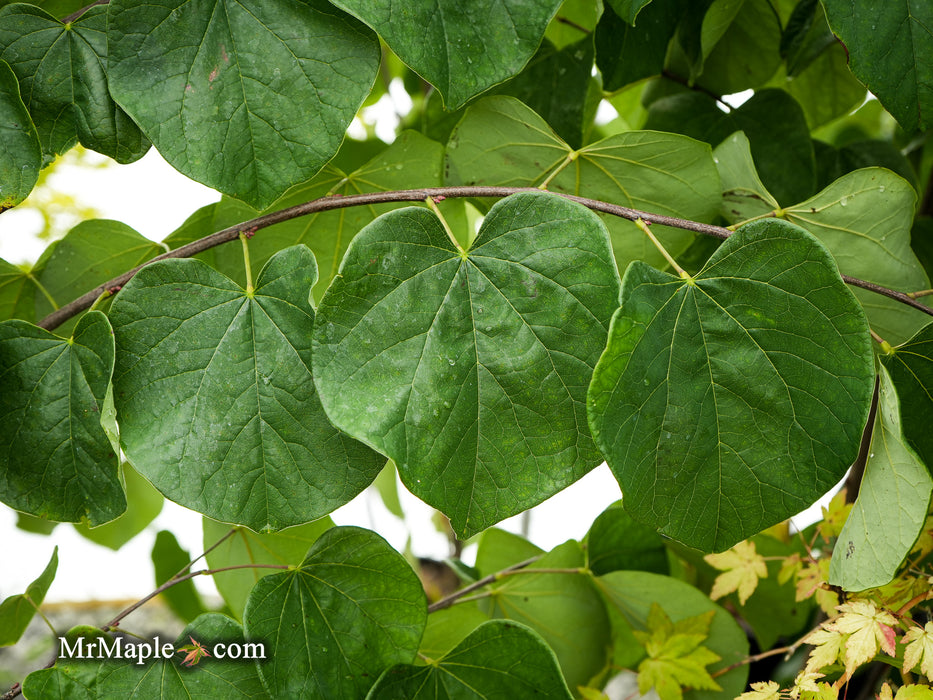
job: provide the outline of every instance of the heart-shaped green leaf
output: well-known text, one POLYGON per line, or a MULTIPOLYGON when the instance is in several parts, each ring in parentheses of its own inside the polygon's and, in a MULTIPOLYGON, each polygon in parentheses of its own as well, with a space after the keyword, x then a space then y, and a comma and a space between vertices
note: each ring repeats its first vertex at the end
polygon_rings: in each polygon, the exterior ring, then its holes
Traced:
POLYGON ((0 155, 0 212, 21 203, 35 186, 41 165, 41 151, 36 130, 29 114, 21 98, 19 86, 16 76, 6 62, 0 60, 0 126, 4 147, 0 155))
POLYGON ((909 443, 929 469, 933 470, 933 435, 930 430, 933 420, 933 322, 925 326, 907 342, 895 348, 892 354, 882 356, 882 362, 889 372, 892 381, 902 401, 911 407, 911 411, 906 411, 901 417, 903 433, 909 443))
POLYGON ((83 316, 70 339, 66 340, 20 320, 0 322, 0 451, 0 499, 15 509, 53 520, 76 522, 86 517, 91 525, 103 524, 119 516, 126 508, 124 492, 118 476, 118 457, 101 425, 101 415, 114 364, 114 343, 110 324, 102 312, 92 311, 83 316))
POLYGON ((116 0, 109 6, 110 85, 113 95, 142 128, 168 162, 187 176, 261 209, 270 204, 290 186, 311 178, 337 151, 346 128, 372 87, 381 54, 375 34, 321 0, 171 0, 155 4, 116 0))
POLYGON ((0 601, 0 646, 7 646, 15 644, 25 631, 42 602, 56 574, 58 565, 58 550, 56 546, 50 560, 41 574, 33 581, 29 585, 23 594, 12 595, 0 601))
MULTIPOLYGON (((680 135, 633 131, 613 135, 575 151, 559 138, 541 118, 522 103, 510 97, 494 96, 485 99, 470 107, 451 136, 447 152, 446 181, 451 184, 519 186, 537 186, 546 182, 550 191, 578 195, 651 212, 702 221, 712 221, 718 213, 721 200, 720 184, 710 147, 680 135)), ((664 259, 633 223, 616 217, 605 217, 611 235, 613 250, 620 269, 637 258, 659 265, 666 264, 664 259)), ((656 227, 655 232, 674 256, 688 248, 695 235, 684 230, 656 227)))
POLYGON ((263 577, 252 590, 244 612, 245 628, 250 638, 274 643, 277 652, 259 671, 272 697, 341 698, 363 698, 380 672, 396 663, 410 663, 415 657, 427 618, 426 601, 421 583, 405 559, 375 533, 354 526, 329 529, 318 539, 299 568, 263 577))
POLYGON ((813 236, 785 222, 771 219, 747 224, 722 245, 695 279, 679 279, 637 261, 628 267, 623 282, 621 307, 614 317, 607 347, 596 368, 589 394, 589 417, 594 437, 623 489, 625 507, 634 517, 691 546, 708 551, 721 550, 805 508, 838 481, 856 457, 873 392, 874 369, 866 319, 856 299, 845 286, 828 251, 813 236))
POLYGON ((137 126, 113 100, 108 90, 107 57, 107 7, 92 7, 67 26, 39 7, 18 3, 0 8, 0 59, 8 62, 19 80, 27 107, 34 121, 46 163, 69 148, 78 140, 87 147, 110 156, 123 164, 142 158, 150 144, 137 126))
POLYGON ((348 249, 339 273, 323 297, 314 329, 314 374, 326 412, 337 426, 395 459, 402 480, 413 493, 448 514, 458 534, 468 536, 540 502, 581 477, 602 460, 589 435, 585 420, 585 388, 605 340, 606 324, 617 301, 618 279, 606 231, 598 217, 579 205, 546 193, 525 193, 506 198, 491 209, 469 253, 456 249, 436 216, 425 209, 410 208, 388 213, 361 231, 348 249))
POLYGON ((901 404, 896 388, 883 365, 879 372, 879 388, 878 403, 868 456, 857 499, 838 537, 831 560, 829 582, 848 591, 856 591, 883 586, 892 581, 924 527, 933 489, 933 481, 926 466, 908 446, 902 428, 901 404))
POLYGON ((19 267, 0 259, 0 320, 7 320, 11 318, 17 318, 31 322, 35 320, 35 310, 34 297, 38 290, 35 280, 30 274, 19 267))
POLYGON ((245 524, 255 530, 271 531, 317 519, 350 500, 373 480, 385 460, 339 432, 326 420, 311 379, 309 330, 315 316, 307 296, 318 275, 313 255, 304 245, 279 251, 260 272, 255 292, 248 292, 198 260, 174 260, 155 263, 141 270, 118 295, 111 312, 118 349, 114 396, 119 417, 122 443, 127 459, 167 497, 218 520, 245 524))
POLYGON ((406 0, 405 4, 391 0, 333 0, 333 4, 356 16, 375 30, 401 59, 440 91, 448 110, 458 109, 473 97, 518 73, 538 48, 548 24, 560 5, 562 0, 539 0, 531 4, 520 0, 473 0, 467 3, 456 0, 406 0))
POLYGON ((461 700, 501 700, 532 697, 544 700, 568 700, 572 697, 561 674, 554 654, 535 632, 513 621, 494 620, 482 624, 444 657, 426 666, 399 665, 387 670, 379 679, 368 696, 368 700, 393 700, 400 697, 409 700, 445 700, 452 697, 461 700))

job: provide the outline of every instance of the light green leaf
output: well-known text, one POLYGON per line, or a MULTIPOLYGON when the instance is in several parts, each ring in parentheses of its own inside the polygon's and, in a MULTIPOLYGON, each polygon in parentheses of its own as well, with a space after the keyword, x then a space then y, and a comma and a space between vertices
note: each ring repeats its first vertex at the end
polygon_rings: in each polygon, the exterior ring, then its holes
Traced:
POLYGON ((663 540, 654 529, 633 520, 623 509, 621 502, 617 502, 602 512, 594 521, 586 537, 587 566, 597 576, 617 570, 639 570, 665 574, 669 572, 667 553, 663 540))
POLYGON ((488 528, 480 535, 477 549, 475 566, 481 575, 485 576, 494 574, 514 565, 545 553, 545 551, 519 535, 499 528, 488 528))
POLYGON ((18 318, 31 322, 35 320, 34 301, 34 295, 38 291, 34 279, 30 277, 30 273, 0 258, 0 320, 7 320, 11 318, 18 318))
POLYGON ((838 481, 855 458, 870 405, 874 372, 866 319, 854 297, 841 280, 830 253, 811 235, 782 221, 768 219, 744 226, 714 253, 702 271, 692 281, 677 278, 637 262, 629 266, 623 281, 621 309, 614 316, 607 348, 595 370, 587 403, 592 433, 623 489, 627 512, 691 547, 718 552, 804 509, 838 481))
MULTIPOLYGON (((211 549, 232 528, 228 525, 207 518, 203 518, 203 541, 205 551, 210 549, 206 557, 207 565, 213 569, 244 564, 272 564, 298 566, 303 560, 310 548, 322 533, 335 525, 329 516, 319 520, 271 534, 257 534, 243 527, 234 527, 235 533, 215 548, 211 549)), ((276 570, 266 568, 245 568, 213 574, 214 583, 234 617, 241 619, 250 591, 259 580, 276 570)))
MULTIPOLYGON (((595 579, 596 586, 601 590, 609 606, 620 615, 628 625, 636 630, 646 630, 648 617, 652 604, 658 604, 674 623, 714 611, 707 639, 702 644, 722 659, 709 667, 710 674, 741 661, 748 655, 748 641, 745 633, 729 613, 714 603, 704 594, 692 586, 674 578, 646 572, 616 571, 595 579)), ((684 696, 689 700, 732 700, 744 690, 748 672, 747 665, 741 665, 715 679, 722 691, 691 691, 684 696)))
MULTIPOLYGON (((151 553, 151 557, 154 568, 156 586, 161 586, 191 562, 193 558, 188 551, 182 548, 173 533, 163 529, 157 534, 151 553)), ((162 599, 179 619, 189 623, 207 610, 191 579, 187 579, 172 586, 161 593, 162 599)))
MULTIPOLYGON (((912 291, 929 288, 929 280, 922 266, 910 247, 910 227, 913 219, 916 194, 910 184, 891 172, 880 168, 866 168, 847 174, 810 199, 785 209, 784 214, 787 220, 805 228, 822 242, 833 253, 841 273, 904 291, 912 291)), ((929 317, 898 302, 868 291, 856 289, 855 294, 865 309, 873 329, 892 344, 906 340, 928 321, 929 317)))
MULTIPOLYGON (((553 176, 548 185, 550 191, 578 195, 656 213, 711 222, 719 212, 721 196, 718 176, 708 146, 678 135, 634 131, 613 135, 575 151, 553 133, 541 118, 520 102, 507 97, 489 97, 470 107, 448 143, 446 177, 449 184, 521 186, 538 186, 553 176)), ((633 223, 614 217, 605 217, 619 269, 632 260, 643 259, 651 264, 665 266, 664 258, 633 223)), ((655 226, 653 230, 674 257, 690 245, 695 236, 686 231, 655 226)))
POLYGON ((393 461, 389 460, 374 481, 373 484, 387 510, 396 517, 404 519, 405 515, 400 502, 399 493, 397 485, 397 470, 393 461))
MULTIPOLYGON (((393 143, 363 165, 350 169, 341 168, 342 157, 352 144, 345 143, 343 151, 312 180, 293 188, 264 211, 257 211, 235 200, 225 198, 198 211, 165 240, 167 244, 175 248, 237 223, 330 194, 342 196, 364 193, 441 185, 443 146, 413 131, 403 131, 393 143)), ((404 205, 392 203, 354 207, 318 213, 290 220, 262 230, 250 242, 250 256, 254 269, 264 264, 276 251, 292 245, 303 244, 311 248, 319 265, 320 277, 314 287, 314 297, 319 299, 335 274, 350 241, 360 229, 381 214, 404 205)), ((242 285, 245 281, 242 253, 237 246, 218 246, 200 255, 201 259, 242 285)))
POLYGON ((197 260, 169 260, 145 266, 120 292, 111 310, 118 350, 114 382, 114 398, 120 420, 121 440, 128 461, 168 498, 216 519, 244 524, 257 531, 273 531, 319 518, 352 499, 374 479, 384 460, 330 426, 319 403, 311 377, 309 329, 315 316, 307 296, 318 276, 314 257, 305 246, 296 246, 276 253, 260 272, 254 293, 245 291, 228 278, 197 260))
POLYGON ((489 615, 480 610, 476 602, 459 603, 433 612, 429 615, 426 628, 420 646, 419 653, 432 659, 438 659, 447 654, 480 625, 489 620, 489 615))
POLYGON ((865 87, 854 78, 848 67, 845 47, 835 42, 827 48, 810 64, 808 68, 787 82, 786 89, 799 103, 805 114, 810 128, 815 129, 855 109, 865 98, 865 87))
POLYGON ((883 365, 879 372, 879 388, 878 405, 867 463, 857 499, 834 546, 828 582, 850 592, 880 587, 891 582, 923 529, 933 490, 933 481, 927 468, 908 446, 901 425, 901 405, 896 388, 883 365))
MULTIPOLYGON (((490 613, 492 617, 512 619, 527 625, 540 635, 557 657, 565 680, 570 688, 585 685, 607 666, 611 629, 605 606, 588 574, 543 574, 524 573, 519 575, 505 577, 492 589, 490 613)), ((579 543, 572 540, 557 547, 523 571, 530 572, 537 568, 548 569, 583 568, 584 555, 579 543)))
POLYGON ((476 0, 466 3, 455 0, 411 0, 401 3, 391 0, 332 0, 335 5, 353 14, 375 30, 396 54, 410 67, 439 90, 448 110, 454 110, 492 86, 516 75, 530 59, 540 44, 547 26, 561 4, 561 0, 539 0, 531 4, 520 0, 476 0))
POLYGON ((903 434, 909 444, 929 469, 933 467, 933 435, 930 430, 933 420, 933 324, 927 324, 907 342, 895 348, 893 354, 881 356, 881 361, 890 374, 890 378, 901 400, 911 408, 900 417, 903 434))
POLYGON ((16 76, 6 62, 0 60, 0 132, 5 147, 0 154, 0 212, 21 203, 29 194, 37 182, 42 156, 37 133, 30 116, 21 98, 19 86, 16 76))
POLYGON ((452 697, 461 700, 511 700, 517 698, 535 697, 544 700, 570 700, 571 696, 553 653, 535 632, 515 622, 495 620, 482 624, 446 656, 427 666, 402 665, 391 668, 381 676, 369 694, 366 700, 445 700, 452 697))
POLYGON ((362 698, 381 672, 394 664, 413 661, 426 623, 426 601, 420 581, 405 560, 374 532, 353 527, 331 528, 320 537, 298 569, 264 577, 252 589, 243 619, 249 637, 275 642, 276 654, 259 670, 272 697, 345 698, 362 698))
POLYGON ((110 87, 115 99, 134 118, 168 162, 185 175, 259 208, 268 206, 290 186, 311 178, 335 154, 348 124, 372 87, 381 54, 374 34, 321 0, 169 0, 156 4, 141 4, 132 0, 116 0, 109 5, 110 87))
POLYGON ((148 526, 162 510, 163 496, 130 466, 125 463, 121 465, 125 489, 127 505, 126 511, 111 522, 92 529, 82 522, 74 525, 75 530, 84 538, 113 550, 118 550, 148 526))
POLYGON ((559 49, 585 38, 592 32, 597 23, 603 8, 601 0, 564 0, 545 32, 545 38, 550 41, 559 49))
POLYGON ((849 65, 854 75, 868 87, 907 132, 933 125, 928 115, 933 107, 933 5, 903 0, 885 3, 883 12, 877 12, 878 6, 869 0, 824 0, 823 4, 832 30, 844 42, 849 58, 849 65))
POLYGON ((523 193, 503 200, 491 209, 469 253, 456 250, 438 219, 426 209, 408 208, 384 215, 354 238, 336 278, 322 300, 313 334, 315 379, 327 414, 337 426, 393 458, 408 490, 448 515, 460 537, 464 538, 540 502, 581 477, 601 461, 585 426, 583 394, 605 336, 605 325, 617 298, 617 276, 606 231, 597 217, 581 206, 546 193, 523 193))
MULTIPOLYGON (((118 221, 102 219, 94 219, 80 223, 70 230, 63 239, 47 247, 31 272, 48 293, 60 306, 103 283, 166 251, 163 247, 140 234, 129 226, 118 221)), ((37 289, 35 296, 36 318, 42 318, 54 310, 49 299, 37 289)))
POLYGON ((42 603, 57 571, 58 562, 57 547, 55 547, 49 562, 41 574, 29 585, 24 593, 7 597, 0 604, 0 647, 13 645, 19 640, 33 618, 38 608, 42 603))
POLYGON ((110 324, 102 313, 93 310, 81 318, 71 339, 65 340, 25 322, 16 320, 0 323, 0 384, 5 388, 0 394, 0 500, 21 511, 54 520, 76 522, 86 518, 92 526, 113 520, 125 510, 126 502, 118 474, 118 459, 101 425, 101 412, 113 369, 114 343, 110 324))
POLYGON ((722 216, 732 224, 768 214, 781 208, 760 180, 751 154, 749 141, 743 132, 738 131, 722 141, 712 152, 721 180, 723 193, 722 216))
POLYGON ((36 128, 46 164, 79 141, 87 147, 112 157, 123 164, 142 158, 150 144, 137 126, 113 100, 108 92, 107 55, 107 7, 93 7, 67 26, 44 10, 27 4, 13 4, 0 9, 0 59, 8 62, 19 80, 26 104, 36 128))

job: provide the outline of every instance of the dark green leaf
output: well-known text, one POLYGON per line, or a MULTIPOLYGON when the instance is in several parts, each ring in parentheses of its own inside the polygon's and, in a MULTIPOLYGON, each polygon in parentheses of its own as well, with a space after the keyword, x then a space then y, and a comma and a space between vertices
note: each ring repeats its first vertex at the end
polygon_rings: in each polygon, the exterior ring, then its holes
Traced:
POLYGON ((328 529, 315 543, 301 567, 262 578, 252 590, 244 613, 245 627, 251 638, 275 643, 276 653, 259 671, 272 697, 343 698, 362 698, 382 670, 398 663, 409 663, 414 659, 426 622, 426 602, 420 582, 407 562, 375 533, 352 526, 328 529))
MULTIPOLYGON (((31 700, 96 700, 96 684, 99 661, 72 662, 64 661, 49 669, 41 669, 29 674, 23 683, 23 695, 31 700)), ((81 638, 82 644, 103 640, 110 644, 112 639, 98 628, 88 625, 79 625, 69 630, 65 636, 67 644, 73 649, 81 638)))
POLYGON ((114 0, 109 7, 110 84, 114 97, 141 126, 168 162, 187 176, 260 208, 270 205, 286 189, 313 176, 336 152, 345 130, 373 84, 380 59, 375 35, 321 0, 290 2, 277 0, 166 0, 157 4, 141 4, 132 0, 114 0))
POLYGON ((624 19, 629 24, 634 26, 638 15, 642 9, 651 3, 651 0, 605 0, 606 4, 614 10, 617 15, 624 19))
POLYGON ((830 253, 811 235, 782 221, 767 219, 744 226, 716 251, 700 274, 690 280, 677 278, 637 262, 629 266, 624 278, 621 307, 613 319, 608 345, 594 373, 588 404, 592 433, 621 485, 627 512, 685 544, 705 551, 722 550, 807 507, 839 480, 858 453, 862 428, 867 418, 874 374, 866 318, 840 277, 830 253))
POLYGON ((0 9, 0 59, 8 62, 19 80, 27 107, 36 126, 46 164, 79 141, 87 147, 110 156, 122 163, 132 162, 143 156, 149 147, 149 143, 137 126, 113 100, 108 92, 107 55, 107 7, 93 7, 69 25, 64 24, 44 10, 27 4, 14 4, 0 9))
POLYGON ((79 534, 91 541, 114 550, 119 549, 147 527, 161 511, 163 504, 163 496, 125 462, 121 467, 125 484, 127 510, 115 520, 99 527, 91 528, 82 523, 73 525, 79 534))
POLYGON ((876 166, 886 168, 906 180, 916 189, 917 179, 910 162, 895 144, 889 141, 874 139, 851 141, 839 148, 814 140, 814 147, 817 159, 818 177, 818 186, 823 189, 848 173, 858 169, 876 166))
POLYGON ((19 86, 16 76, 6 62, 0 60, 0 134, 5 146, 0 154, 0 212, 21 203, 28 195, 35 185, 42 162, 42 155, 37 133, 30 116, 21 98, 19 86))
MULTIPOLYGON (((643 210, 700 221, 711 221, 719 211, 721 196, 715 165, 707 146, 679 136, 644 132, 627 132, 614 135, 575 151, 555 135, 541 118, 521 103, 507 97, 490 97, 470 107, 451 137, 447 152, 446 180, 450 184, 533 186, 547 182, 551 191, 578 195, 643 210)), ((644 259, 652 264, 664 266, 665 260, 635 225, 617 217, 606 217, 615 256, 620 268, 635 259, 644 259)), ((655 227, 655 233, 674 256, 689 247, 695 236, 683 230, 655 227)))
MULTIPOLYGON (((295 187, 263 212, 252 209, 237 201, 227 198, 199 210, 165 240, 167 244, 175 248, 214 232, 252 218, 327 195, 346 195, 441 185, 443 146, 412 131, 405 131, 389 146, 363 165, 347 171, 339 166, 350 145, 346 144, 333 162, 309 182, 295 187)), ((311 248, 320 267, 320 278, 314 286, 314 297, 319 299, 335 274, 347 247, 358 231, 380 214, 402 206, 398 204, 380 204, 322 212, 284 222, 262 230, 250 242, 250 255, 254 269, 264 264, 276 251, 291 245, 304 244, 311 248)), ((246 285, 241 251, 235 246, 218 246, 198 257, 241 284, 246 285)))
MULTIPOLYGON (((207 518, 203 518, 203 541, 205 551, 211 549, 206 556, 207 564, 213 569, 246 564, 271 564, 297 566, 303 561, 309 549, 322 533, 333 526, 333 522, 329 516, 316 521, 287 529, 277 533, 261 535, 242 527, 234 527, 234 534, 215 548, 210 549, 230 531, 230 526, 207 518)), ((250 591, 259 580, 276 570, 267 568, 245 568, 222 572, 212 575, 215 585, 234 616, 241 619, 250 591)))
POLYGON ((930 430, 933 420, 933 324, 927 324, 908 341, 894 349, 893 354, 882 355, 882 363, 887 369, 901 402, 910 408, 901 413, 900 422, 903 435, 929 469, 933 469, 933 435, 930 430))
POLYGON ((683 93, 658 100, 651 105, 645 128, 681 133, 715 145, 736 131, 742 130, 749 140, 752 154, 762 181, 780 203, 796 202, 811 195, 815 187, 815 160, 809 131, 803 111, 793 98, 783 90, 765 89, 759 91, 739 108, 727 113, 720 111, 711 97, 695 92, 683 93))
POLYGON ((581 477, 601 461, 586 429, 583 402, 592 367, 604 343, 605 324, 616 303, 618 279, 605 228, 594 214, 577 204, 542 192, 510 196, 491 209, 469 253, 456 249, 436 216, 424 209, 409 208, 384 215, 354 238, 337 276, 322 300, 313 336, 315 380, 328 415, 339 427, 393 458, 408 489, 449 516, 456 532, 464 538, 538 503, 581 477))
POLYGON ((368 696, 368 700, 445 700, 452 697, 461 700, 508 700, 531 697, 547 700, 570 700, 571 696, 552 652, 536 633, 515 622, 495 620, 482 624, 446 656, 427 666, 395 666, 382 675, 368 696))
POLYGON ((71 339, 65 340, 25 322, 16 320, 0 323, 0 384, 4 389, 0 394, 0 498, 11 507, 38 516, 61 521, 76 522, 86 518, 93 527, 118 517, 127 507, 118 474, 118 458, 101 425, 101 415, 114 364, 114 343, 110 324, 102 313, 93 310, 81 318, 71 339))
POLYGON ((638 570, 664 574, 669 572, 667 553, 662 539, 653 529, 633 520, 623 509, 621 502, 617 502, 601 513, 593 523, 586 537, 587 566, 597 576, 617 570, 638 570))
POLYGON ((45 597, 57 571, 58 562, 57 547, 55 547, 51 559, 39 577, 29 584, 25 593, 7 597, 0 604, 0 646, 9 646, 15 644, 25 631, 45 597))
POLYGON ((933 105, 933 5, 903 0, 885 3, 882 13, 872 0, 824 0, 825 9, 832 30, 846 46, 851 70, 869 89, 908 132, 933 125, 929 115, 933 105))
MULTIPOLYGON (((878 406, 867 460, 857 499, 837 539, 830 564, 829 583, 851 592, 884 586, 892 581, 923 529, 933 491, 933 481, 927 468, 914 451, 908 447, 901 423, 902 405, 895 387, 885 368, 880 367, 878 406)), ((913 411, 914 405, 905 404, 903 414, 913 411)))
POLYGON ((611 9, 612 3, 604 11, 595 32, 597 64, 603 76, 604 88, 609 91, 614 91, 644 78, 660 74, 664 66, 669 43, 677 27, 683 8, 683 0, 656 0, 639 17, 635 26, 627 17, 619 15, 611 9))
POLYGON ((651 605, 657 603, 673 622, 714 611, 707 639, 702 643, 722 659, 709 667, 711 673, 735 664, 739 666, 715 679, 721 687, 722 691, 692 691, 686 697, 690 700, 723 700, 736 697, 744 690, 748 671, 748 665, 738 665, 748 654, 748 641, 745 633, 729 613, 711 601, 706 595, 682 581, 652 573, 631 571, 616 571, 594 579, 597 586, 603 593, 608 603, 632 629, 644 630, 651 605))
POLYGON ((320 518, 351 499, 373 480, 384 462, 379 456, 332 428, 320 406, 311 377, 309 329, 315 316, 307 296, 318 276, 314 257, 305 246, 295 246, 275 254, 260 272, 254 293, 245 291, 228 278, 197 260, 173 260, 154 263, 141 270, 119 294, 110 312, 119 349, 113 394, 120 418, 121 439, 127 459, 167 497, 216 519, 244 524, 257 531, 272 531, 320 518))
POLYGON ((455 0, 409 0, 402 4, 389 0, 333 0, 334 4, 357 17, 377 31, 395 53, 442 94, 447 109, 456 109, 487 89, 517 74, 537 50, 548 24, 561 4, 561 0, 539 0, 531 4, 520 0, 476 0, 466 3, 455 0))
POLYGON ((494 618, 506 618, 522 622, 537 632, 556 655, 566 682, 571 687, 585 686, 607 666, 611 629, 605 606, 589 575, 582 573, 531 573, 535 568, 558 569, 583 568, 584 554, 579 544, 571 540, 559 546, 525 569, 524 573, 502 578, 492 590, 490 612, 494 618))
MULTIPOLYGON (((151 558, 154 566, 156 586, 161 586, 191 562, 192 556, 180 546, 174 534, 163 529, 157 535, 151 553, 151 558)), ((172 586, 161 593, 162 598, 171 610, 183 621, 190 622, 207 610, 196 589, 192 580, 188 579, 172 586)))
MULTIPOLYGON (((881 168, 867 168, 847 174, 813 197, 783 210, 787 220, 805 228, 822 242, 832 252, 842 273, 905 291, 927 289, 930 280, 910 247, 910 226, 913 219, 916 194, 910 184, 891 172, 881 168)), ((873 329, 892 344, 906 340, 929 320, 928 316, 901 303, 868 291, 856 289, 855 294, 865 309, 873 329)))

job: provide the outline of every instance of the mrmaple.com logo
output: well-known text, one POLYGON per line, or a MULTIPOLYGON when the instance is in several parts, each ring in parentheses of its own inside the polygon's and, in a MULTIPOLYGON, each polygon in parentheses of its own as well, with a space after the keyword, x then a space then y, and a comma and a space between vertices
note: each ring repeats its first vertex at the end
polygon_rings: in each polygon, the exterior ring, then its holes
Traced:
POLYGON ((206 657, 225 659, 261 660, 266 658, 264 644, 252 642, 218 642, 211 644, 203 644, 190 637, 190 643, 176 649, 172 643, 161 643, 157 635, 152 641, 136 642, 128 642, 121 637, 111 638, 100 637, 90 640, 79 637, 73 640, 59 636, 59 659, 80 659, 84 660, 99 659, 131 660, 140 665, 157 660, 169 660, 177 654, 185 654, 181 664, 190 667, 195 665, 206 657))

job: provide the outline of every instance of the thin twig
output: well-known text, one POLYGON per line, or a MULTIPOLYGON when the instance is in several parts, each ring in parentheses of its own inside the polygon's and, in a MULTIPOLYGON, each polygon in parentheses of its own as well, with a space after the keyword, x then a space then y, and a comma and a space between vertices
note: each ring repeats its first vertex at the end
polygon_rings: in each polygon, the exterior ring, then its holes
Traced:
POLYGON ((95 6, 108 4, 110 0, 95 0, 95 1, 71 14, 68 15, 60 20, 64 24, 68 24, 74 21, 83 15, 88 10, 95 6))
POLYGON ((443 598, 428 606, 428 612, 431 613, 452 606, 457 600, 478 589, 495 582, 504 574, 508 574, 524 568, 538 561, 544 555, 538 555, 500 571, 486 576, 444 598, 443 598))
MULTIPOLYGON (((37 325, 48 330, 52 330, 90 306, 103 291, 122 287, 143 267, 159 260, 190 257, 239 237, 241 232, 255 231, 309 214, 337 209, 391 202, 421 202, 430 197, 464 198, 479 197, 503 197, 523 192, 541 192, 537 188, 520 187, 454 186, 325 197, 264 215, 217 232, 154 258, 102 284, 42 319, 37 325)), ((728 228, 641 211, 622 206, 572 195, 551 192, 595 211, 634 221, 640 218, 647 222, 687 230, 725 240, 733 233, 728 228)), ((893 299, 933 316, 933 309, 925 306, 903 293, 866 281, 843 275, 843 280, 847 283, 893 299)))

